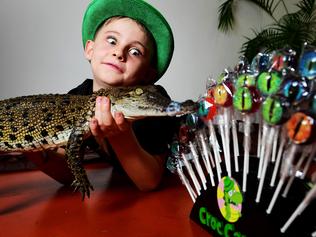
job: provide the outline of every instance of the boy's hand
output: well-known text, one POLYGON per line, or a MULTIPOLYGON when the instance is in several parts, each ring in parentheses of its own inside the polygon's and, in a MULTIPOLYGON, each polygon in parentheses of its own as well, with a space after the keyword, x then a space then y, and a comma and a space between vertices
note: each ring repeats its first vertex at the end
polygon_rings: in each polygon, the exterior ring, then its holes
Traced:
POLYGON ((103 140, 104 138, 118 135, 123 132, 129 129, 130 129, 130 124, 125 120, 124 115, 120 112, 116 112, 112 116, 111 109, 111 104, 109 98, 103 96, 103 97, 99 96, 96 100, 95 117, 91 119, 90 124, 90 128, 91 132, 97 139, 97 140, 101 139, 103 140))

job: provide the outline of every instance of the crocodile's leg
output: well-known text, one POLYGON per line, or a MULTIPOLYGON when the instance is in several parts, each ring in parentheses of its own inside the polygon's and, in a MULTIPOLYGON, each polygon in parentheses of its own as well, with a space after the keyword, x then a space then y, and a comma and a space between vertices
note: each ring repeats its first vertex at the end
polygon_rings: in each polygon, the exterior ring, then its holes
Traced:
POLYGON ((68 165, 71 170, 74 177, 74 182, 73 180, 72 186, 74 186, 75 190, 79 190, 82 194, 82 198, 83 200, 87 194, 88 198, 90 195, 90 189, 93 190, 93 188, 89 181, 86 173, 82 165, 83 155, 81 148, 82 148, 83 140, 84 136, 86 132, 85 126, 76 126, 73 130, 69 138, 66 150, 66 157, 68 165))

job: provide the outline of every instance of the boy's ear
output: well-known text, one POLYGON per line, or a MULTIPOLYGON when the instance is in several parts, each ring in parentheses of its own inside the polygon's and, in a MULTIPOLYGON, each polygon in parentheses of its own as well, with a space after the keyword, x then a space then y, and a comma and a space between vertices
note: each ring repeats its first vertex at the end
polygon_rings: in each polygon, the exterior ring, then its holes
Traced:
POLYGON ((93 51, 94 41, 90 40, 87 40, 86 43, 84 52, 85 54, 86 59, 90 61, 92 57, 93 51))

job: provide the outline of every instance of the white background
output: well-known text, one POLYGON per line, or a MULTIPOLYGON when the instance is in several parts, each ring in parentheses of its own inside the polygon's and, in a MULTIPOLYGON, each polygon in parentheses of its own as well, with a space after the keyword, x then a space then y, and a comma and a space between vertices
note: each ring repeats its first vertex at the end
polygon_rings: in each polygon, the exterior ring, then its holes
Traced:
MULTIPOLYGON (((0 99, 24 95, 44 93, 65 93, 82 82, 86 78, 91 78, 89 63, 84 59, 81 37, 81 29, 82 17, 89 0, 1 0, 0 9, 0 99)), ((205 83, 208 76, 217 77, 224 68, 234 66, 238 61, 240 47, 245 40, 244 36, 252 36, 252 28, 259 29, 271 21, 264 13, 247 1, 239 1, 236 18, 237 26, 235 30, 229 34, 222 33, 217 30, 219 5, 224 1, 216 0, 147 0, 154 6, 159 9, 168 21, 173 29, 175 40, 175 49, 173 58, 167 73, 157 82, 166 88, 172 98, 176 100, 197 99, 205 90, 205 83)), ((286 2, 296 2, 292 0, 286 2)))

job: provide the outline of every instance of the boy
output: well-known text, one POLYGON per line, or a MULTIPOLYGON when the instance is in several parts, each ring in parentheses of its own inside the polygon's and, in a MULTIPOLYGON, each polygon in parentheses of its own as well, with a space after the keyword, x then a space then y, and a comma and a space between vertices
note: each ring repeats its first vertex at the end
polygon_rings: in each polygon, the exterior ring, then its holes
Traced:
MULTIPOLYGON (((173 52, 173 36, 169 25, 161 14, 149 4, 141 0, 93 0, 87 8, 83 21, 82 32, 85 56, 90 63, 94 79, 88 79, 68 93, 73 94, 89 94, 101 88, 120 86, 130 86, 154 84, 165 72, 170 62, 173 52)), ((111 158, 115 157, 127 174, 140 190, 151 190, 157 187, 163 174, 168 143, 173 135, 175 127, 174 120, 170 118, 149 118, 137 121, 132 124, 125 119, 122 113, 111 114, 109 98, 104 97, 97 97, 95 116, 90 123, 91 132, 104 153, 108 154, 111 158)), ((162 94, 168 96, 165 90, 161 87, 162 94)))

